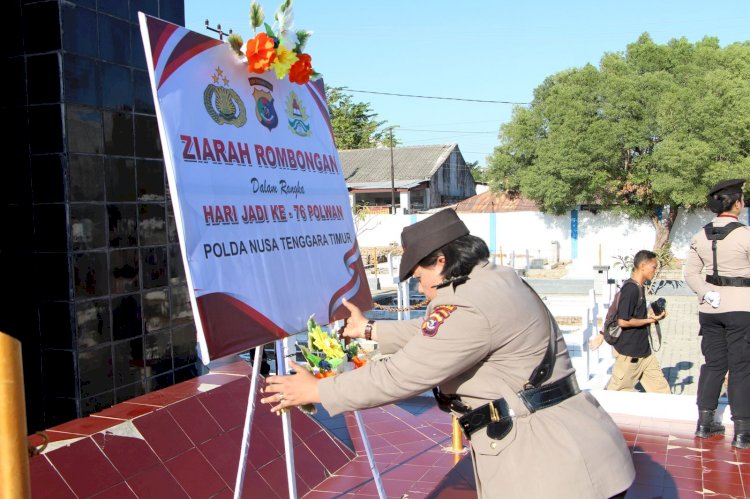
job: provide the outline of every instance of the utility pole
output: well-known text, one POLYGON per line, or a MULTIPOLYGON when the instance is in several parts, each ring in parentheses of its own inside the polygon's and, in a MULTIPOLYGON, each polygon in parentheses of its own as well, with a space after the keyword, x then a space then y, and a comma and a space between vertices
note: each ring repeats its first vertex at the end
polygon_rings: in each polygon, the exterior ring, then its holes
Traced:
POLYGON ((208 25, 210 24, 208 19, 205 20, 205 28, 216 33, 219 35, 219 40, 223 42, 223 37, 228 34, 232 34, 233 32, 231 28, 228 33, 224 32, 222 29, 220 24, 217 24, 216 28, 213 28, 208 25))
POLYGON ((391 214, 396 214, 395 205, 395 174, 393 154, 393 126, 389 127, 390 147, 391 171, 391 214))

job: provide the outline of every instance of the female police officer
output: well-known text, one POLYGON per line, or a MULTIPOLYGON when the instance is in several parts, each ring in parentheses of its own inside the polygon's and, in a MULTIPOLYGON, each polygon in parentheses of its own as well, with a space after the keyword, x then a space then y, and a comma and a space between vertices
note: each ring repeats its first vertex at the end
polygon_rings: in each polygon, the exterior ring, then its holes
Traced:
POLYGON ((417 395, 439 384, 439 400, 454 410, 470 442, 479 497, 549 497, 606 498, 624 492, 635 478, 631 455, 616 424, 588 393, 580 393, 562 335, 540 298, 510 268, 488 265, 489 250, 483 240, 471 235, 453 210, 447 209, 404 229, 402 236, 403 253, 399 274, 402 281, 413 275, 423 293, 431 300, 425 320, 369 322, 354 305, 346 304, 351 313, 342 335, 377 340, 381 351, 394 355, 338 376, 318 380, 297 365, 297 376, 268 377, 263 403, 273 404, 273 411, 300 404, 320 402, 331 414, 383 405, 417 395))
POLYGON ((684 273, 687 285, 698 294, 701 349, 706 361, 701 367, 698 385, 697 401, 699 415, 695 436, 704 438, 724 433, 725 427, 713 419, 725 376, 729 372, 728 388, 729 404, 735 428, 732 446, 739 448, 750 448, 750 229, 737 220, 745 205, 742 187, 746 180, 734 179, 721 182, 711 189, 708 200, 709 208, 718 215, 692 238, 684 273), (701 274, 705 267, 706 275, 701 274))

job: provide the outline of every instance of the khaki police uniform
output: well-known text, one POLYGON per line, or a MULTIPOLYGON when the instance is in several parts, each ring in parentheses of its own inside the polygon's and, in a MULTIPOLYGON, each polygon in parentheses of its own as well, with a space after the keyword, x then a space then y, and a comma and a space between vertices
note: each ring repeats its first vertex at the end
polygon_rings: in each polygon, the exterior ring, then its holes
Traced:
MULTIPOLYGON (((716 409, 726 373, 729 372, 728 393, 732 416, 736 419, 750 418, 750 287, 736 286, 717 286, 706 281, 706 275, 712 275, 714 269, 712 245, 702 229, 692 238, 683 274, 688 285, 698 295, 701 344, 701 349, 706 361, 701 367, 698 387, 698 407, 705 409, 716 409), (702 297, 711 290, 720 293, 720 304, 716 309, 702 297)), ((723 239, 717 241, 716 261, 719 276, 750 278, 750 228, 743 226, 735 229, 723 239)), ((721 227, 736 221, 733 217, 719 216, 712 220, 713 227, 721 227)))
MULTIPOLYGON (((430 323, 419 319, 408 321, 378 321, 377 334, 381 351, 394 354, 355 371, 319 381, 319 393, 323 406, 331 414, 383 405, 423 393, 438 384, 444 394, 457 394, 465 404, 476 408, 503 397, 515 414, 513 427, 502 440, 488 438, 485 429, 474 432, 470 442, 478 493, 481 498, 533 498, 566 497, 601 499, 620 493, 631 485, 635 474, 631 456, 620 431, 610 417, 588 393, 581 392, 553 406, 530 413, 516 394, 524 385, 545 354, 550 334, 550 323, 545 306, 532 290, 524 285, 513 269, 486 264, 475 267, 464 284, 439 289, 427 312, 430 323)), ((548 383, 559 380, 574 372, 562 335, 557 330, 557 355, 554 371, 548 383)))

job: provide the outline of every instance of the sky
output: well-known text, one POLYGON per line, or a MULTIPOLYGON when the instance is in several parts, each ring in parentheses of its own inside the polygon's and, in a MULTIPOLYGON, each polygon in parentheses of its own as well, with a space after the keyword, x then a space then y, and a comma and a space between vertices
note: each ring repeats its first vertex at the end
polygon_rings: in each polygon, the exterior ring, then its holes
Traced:
MULTIPOLYGON (((589 63, 597 65, 604 53, 622 52, 645 31, 660 45, 678 37, 695 43, 708 35, 719 39, 721 46, 750 40, 750 0, 631 0, 615 2, 608 0, 465 1, 423 0, 294 0, 294 27, 314 32, 305 49, 327 85, 348 88, 355 102, 368 102, 384 127, 395 125, 394 134, 403 146, 457 143, 466 161, 484 165, 498 143, 499 126, 511 120, 514 104, 388 96, 361 91, 520 103, 530 103, 535 88, 548 76, 569 68, 581 67, 589 63)), ((248 17, 251 0, 185 0, 186 28, 213 36, 205 27, 205 21, 242 35, 245 41, 253 36, 248 17)), ((281 0, 274 2, 260 1, 270 25, 281 0)))

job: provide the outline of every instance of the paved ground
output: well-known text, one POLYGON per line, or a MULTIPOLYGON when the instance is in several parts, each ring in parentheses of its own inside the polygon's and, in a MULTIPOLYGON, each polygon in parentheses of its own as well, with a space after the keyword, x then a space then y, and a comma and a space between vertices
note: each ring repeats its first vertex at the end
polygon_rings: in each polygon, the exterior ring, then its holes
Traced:
MULTIPOLYGON (((654 345, 658 349, 656 353, 673 394, 692 395, 696 393, 700 367, 704 361, 700 348, 697 302, 696 297, 683 281, 666 281, 655 287, 655 294, 646 298, 652 300, 653 296, 664 297, 667 301, 668 318, 661 322, 662 346, 654 345)), ((558 294, 583 295, 593 288, 594 281, 585 279, 532 279, 528 281, 538 292, 546 294, 558 294)))

